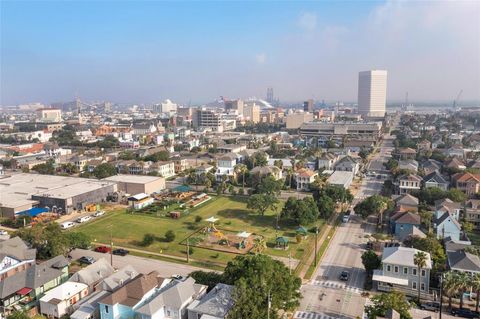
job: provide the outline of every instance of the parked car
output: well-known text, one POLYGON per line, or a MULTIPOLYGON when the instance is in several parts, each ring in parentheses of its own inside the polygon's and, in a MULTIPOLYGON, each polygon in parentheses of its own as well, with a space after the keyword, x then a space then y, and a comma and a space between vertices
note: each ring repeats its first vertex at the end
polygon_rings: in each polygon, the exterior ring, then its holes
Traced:
POLYGON ((67 229, 72 227, 76 224, 73 222, 65 222, 63 223, 59 226, 63 229, 67 229))
POLYGON ((350 218, 350 214, 349 213, 345 213, 342 218, 342 222, 345 223, 347 223, 348 222, 350 218))
POLYGON ((369 241, 366 243, 366 249, 369 250, 373 249, 373 242, 369 241))
POLYGON ((128 250, 119 248, 120 249, 116 249, 111 252, 115 255, 124 256, 130 253, 129 252, 128 250))
POLYGON ((95 258, 94 258, 90 256, 84 256, 80 258, 79 257, 78 261, 83 264, 92 264, 96 262, 95 258))
POLYGON ((347 271, 342 271, 342 273, 340 275, 339 279, 343 281, 348 281, 349 277, 349 272, 347 271))
POLYGON ((95 252, 106 253, 108 253, 112 250, 109 247, 105 246, 99 246, 94 249, 95 252))
POLYGON ((472 310, 466 309, 453 308, 451 311, 452 315, 456 316, 461 317, 472 319, 476 319, 480 318, 480 313, 472 310))
POLYGON ((79 223, 81 223, 89 221, 91 218, 91 216, 85 216, 78 218, 76 221, 79 223))
POLYGON ((424 310, 428 310, 436 312, 439 311, 440 307, 440 304, 437 302, 425 302, 420 304, 420 308, 424 310))
POLYGON ((95 217, 99 217, 104 215, 105 213, 103 210, 101 211, 97 211, 91 216, 95 217))
POLYGON ((8 235, 8 232, 4 230, 0 230, 0 235, 3 236, 8 235))
POLYGON ((176 274, 172 275, 173 280, 174 279, 181 280, 183 279, 183 276, 176 274))

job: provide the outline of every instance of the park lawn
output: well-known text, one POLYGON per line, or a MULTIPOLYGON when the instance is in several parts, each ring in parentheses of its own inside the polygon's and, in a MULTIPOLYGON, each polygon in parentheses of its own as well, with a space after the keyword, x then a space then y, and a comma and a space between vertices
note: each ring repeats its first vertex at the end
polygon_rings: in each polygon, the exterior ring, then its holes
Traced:
MULTIPOLYGON (((225 229, 238 232, 245 231, 265 236, 268 248, 264 252, 273 256, 288 257, 290 252, 292 258, 303 259, 304 252, 309 250, 308 246, 313 245, 314 235, 310 235, 298 245, 295 239, 295 232, 296 226, 281 225, 278 234, 275 230, 276 220, 276 211, 269 211, 263 216, 258 215, 246 208, 246 197, 218 196, 203 204, 190 210, 190 214, 179 219, 174 219, 144 214, 127 213, 125 209, 121 209, 108 214, 104 217, 79 226, 74 229, 89 234, 95 242, 106 244, 110 243, 110 233, 112 236, 114 245, 139 249, 156 253, 186 258, 186 247, 182 243, 190 234, 208 225, 204 220, 212 215, 220 219, 215 226, 220 229, 225 229), (276 235, 288 237, 290 245, 288 250, 275 249, 275 241, 276 235), (153 244, 147 247, 142 247, 140 243, 147 232, 153 234, 158 238, 153 244), (177 236, 173 242, 166 242, 164 236, 167 230, 173 230, 177 236), (195 216, 202 216, 202 221, 198 223, 195 222, 195 216)), ((231 253, 215 251, 197 247, 193 247, 192 259, 217 264, 225 264, 236 255, 231 253)), ((323 221, 319 220, 318 225, 323 226, 323 221)), ((281 211, 283 203, 276 210, 281 211)))

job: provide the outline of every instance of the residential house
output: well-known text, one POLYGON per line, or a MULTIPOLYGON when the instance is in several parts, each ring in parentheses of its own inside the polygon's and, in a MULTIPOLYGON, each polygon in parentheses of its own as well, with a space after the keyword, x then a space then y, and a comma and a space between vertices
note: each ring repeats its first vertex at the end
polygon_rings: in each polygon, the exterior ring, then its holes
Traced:
POLYGON ((445 180, 445 179, 438 171, 434 171, 423 178, 423 184, 425 188, 429 188, 436 187, 446 191, 448 190, 449 182, 445 180))
POLYGON ((231 179, 234 179, 236 175, 235 168, 235 166, 238 162, 238 155, 234 153, 226 153, 228 154, 224 154, 217 159, 217 169, 215 173, 216 181, 218 182, 222 182, 222 181, 226 176, 227 180, 231 179))
POLYGON ((466 169, 466 165, 463 160, 462 160, 457 157, 453 157, 445 162, 444 167, 456 170, 464 170, 466 169))
POLYGON ((421 219, 419 215, 415 213, 408 211, 404 212, 400 211, 401 212, 397 212, 390 217, 390 221, 391 231, 396 237, 403 241, 406 238, 419 232, 421 223, 421 219))
POLYGON ((4 314, 8 314, 14 311, 19 310, 30 311, 34 314, 40 297, 46 292, 66 281, 68 277, 68 262, 64 256, 58 256, 39 264, 35 264, 23 269, 19 269, 16 273, 4 278, 0 282, 0 305, 2 306, 4 314))
POLYGON ((452 157, 465 158, 466 156, 466 150, 460 145, 454 145, 446 150, 445 153, 447 156, 452 157))
POLYGON ((449 237, 456 241, 460 241, 461 235, 461 226, 457 220, 457 219, 452 216, 449 212, 445 212, 441 213, 437 211, 434 217, 434 227, 437 238, 442 239, 449 237))
POLYGON ((184 171, 189 167, 187 159, 183 158, 176 158, 174 161, 174 167, 175 173, 179 173, 184 171))
POLYGON ((214 169, 214 167, 212 165, 206 164, 203 163, 203 164, 199 166, 195 169, 195 173, 199 176, 205 174, 206 174, 214 169))
POLYGON ((452 186, 462 191, 469 196, 473 196, 480 191, 480 174, 474 174, 466 172, 464 173, 458 173, 452 176, 452 186))
POLYGON ((406 160, 400 160, 398 163, 398 169, 411 171, 410 172, 415 174, 419 171, 418 170, 419 165, 417 161, 412 159, 408 159, 406 160))
POLYGON ((323 153, 318 159, 318 168, 321 169, 329 170, 333 170, 335 164, 338 159, 338 156, 334 155, 336 154, 326 152, 328 153, 323 153))
POLYGON ((420 164, 420 168, 423 170, 424 174, 424 175, 428 175, 436 171, 440 171, 442 167, 442 163, 432 159, 430 159, 425 161, 420 164))
POLYGON ((114 273, 114 269, 109 262, 105 258, 101 258, 94 263, 80 270, 71 276, 68 281, 82 283, 87 285, 89 292, 97 291, 97 286, 101 284, 104 279, 114 273))
POLYGON ((435 208, 435 213, 437 216, 441 216, 444 212, 448 212, 449 213, 458 221, 460 220, 460 214, 462 207, 463 206, 459 203, 454 202, 448 198, 437 200, 434 202, 435 208))
POLYGON ((143 319, 161 319, 165 318, 180 319, 186 319, 188 315, 188 307, 191 303, 205 295, 207 288, 207 286, 195 283, 195 281, 191 276, 182 281, 173 280, 170 284, 159 290, 153 298, 141 306, 136 311, 137 317, 143 319))
POLYGON ((420 270, 420 277, 419 279, 418 268, 414 261, 414 256, 421 250, 405 247, 385 247, 382 254, 382 269, 375 270, 372 279, 379 291, 384 291, 388 292, 393 290, 400 291, 410 296, 417 296, 419 286, 424 297, 429 295, 430 270, 432 269, 432 262, 429 252, 424 252, 427 258, 425 267, 420 270))
POLYGON ((175 176, 175 163, 172 161, 160 161, 150 165, 149 171, 152 172, 157 172, 159 176, 161 176, 165 178, 169 178, 170 177, 175 176))
POLYGON ((399 196, 395 199, 396 207, 397 211, 407 211, 418 212, 418 206, 419 202, 417 198, 409 194, 404 194, 399 196))
POLYGON ((318 173, 308 169, 304 168, 295 172, 294 176, 296 184, 297 190, 298 191, 308 191, 309 189, 309 185, 314 182, 316 176, 318 176, 318 173))
POLYGON ((415 159, 417 152, 415 149, 409 148, 400 148, 398 151, 398 156, 400 160, 402 160, 415 159))
POLYGON ((73 312, 73 306, 88 295, 88 285, 81 283, 68 281, 48 291, 40 300, 40 313, 50 318, 60 318, 70 314, 73 312))
POLYGON ((464 214, 463 216, 467 222, 469 222, 473 224, 475 229, 480 229, 480 200, 476 199, 471 199, 465 202, 464 210, 464 214))
POLYGON ((397 178, 396 185, 397 189, 397 193, 401 195, 404 194, 411 193, 414 191, 420 190, 421 186, 422 179, 420 176, 416 175, 402 175, 397 178))
POLYGON ((138 136, 139 135, 145 135, 154 133, 157 131, 157 127, 152 123, 136 123, 138 124, 133 124, 132 128, 133 130, 133 134, 138 136))
POLYGON ((219 283, 216 286, 200 299, 193 301, 188 307, 188 319, 209 318, 221 319, 225 319, 228 313, 234 304, 232 295, 234 286, 219 283))
POLYGON ((476 274, 480 273, 480 260, 479 256, 473 254, 465 251, 464 248, 460 250, 452 251, 447 251, 447 263, 450 270, 469 273, 470 274, 476 274))
POLYGON ((354 176, 355 175, 357 174, 360 168, 360 164, 355 159, 350 156, 346 156, 337 161, 334 168, 337 171, 347 171, 352 172, 354 176))
POLYGON ((261 178, 268 176, 272 176, 276 180, 280 180, 282 177, 282 170, 275 166, 256 166, 258 167, 254 167, 250 172, 250 175, 257 179, 259 182, 261 178))
POLYGON ((0 265, 0 281, 6 278, 14 275, 21 271, 23 271, 35 264, 36 249, 30 249, 20 237, 14 237, 4 241, 0 242, 0 254, 1 258, 0 265))

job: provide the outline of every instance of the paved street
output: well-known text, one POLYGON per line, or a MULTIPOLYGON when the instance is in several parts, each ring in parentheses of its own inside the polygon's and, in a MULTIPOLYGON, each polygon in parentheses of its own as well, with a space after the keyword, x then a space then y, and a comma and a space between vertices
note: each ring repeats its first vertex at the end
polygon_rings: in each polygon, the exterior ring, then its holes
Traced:
MULTIPOLYGON (((361 257, 367 240, 364 236, 374 231, 374 225, 368 222, 364 222, 357 216, 353 216, 350 221, 339 226, 327 250, 310 282, 302 286, 303 297, 299 310, 295 314, 294 318, 320 319, 333 318, 355 318, 362 315, 364 306, 366 300, 361 295, 366 274, 361 261, 361 257), (351 275, 347 282, 339 280, 340 273, 345 270, 351 275)), ((353 204, 354 205, 366 197, 380 193, 384 180, 367 174, 357 192, 353 204)), ((391 155, 392 141, 391 137, 387 136, 379 150, 371 159, 367 172, 379 171, 391 155)))
MULTIPOLYGON (((194 271, 203 269, 184 264, 180 264, 164 261, 130 255, 124 256, 119 256, 113 255, 113 264, 114 268, 118 269, 131 264, 139 273, 148 273, 154 270, 158 271, 161 277, 169 277, 175 274, 186 275, 194 271)), ((104 258, 108 261, 110 261, 110 254, 99 253, 90 250, 76 249, 69 254, 74 258, 72 259, 77 259, 83 256, 91 256, 97 259, 104 258)))

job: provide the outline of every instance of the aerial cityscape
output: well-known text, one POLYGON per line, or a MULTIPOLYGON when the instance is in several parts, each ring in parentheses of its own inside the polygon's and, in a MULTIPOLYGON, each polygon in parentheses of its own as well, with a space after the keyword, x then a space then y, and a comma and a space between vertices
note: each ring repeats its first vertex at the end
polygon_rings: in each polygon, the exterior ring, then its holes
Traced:
POLYGON ((0 319, 276 319, 419 319, 480 318, 480 1, 247 1, 4 1, 0 2, 0 319))

